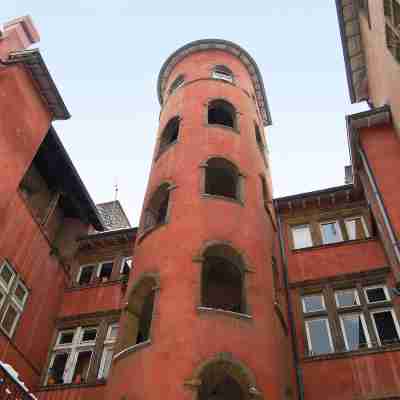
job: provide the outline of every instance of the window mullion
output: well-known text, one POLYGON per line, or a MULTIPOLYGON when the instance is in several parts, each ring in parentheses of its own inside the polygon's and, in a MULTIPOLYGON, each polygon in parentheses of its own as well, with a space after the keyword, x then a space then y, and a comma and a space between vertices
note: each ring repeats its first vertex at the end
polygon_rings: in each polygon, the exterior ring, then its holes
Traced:
POLYGON ((356 284, 357 288, 359 299, 361 306, 362 312, 364 316, 366 325, 369 335, 371 342, 372 347, 376 347, 378 344, 378 342, 371 315, 370 314, 368 305, 366 300, 365 295, 363 288, 361 284, 356 284))
POLYGON ((103 352, 104 342, 106 338, 108 327, 107 321, 103 320, 100 324, 97 331, 96 341, 94 347, 92 347, 92 360, 89 369, 87 377, 88 382, 96 380, 98 373, 103 352))
POLYGON ((340 327, 340 323, 338 313, 336 307, 334 296, 334 292, 332 288, 327 285, 323 290, 328 316, 334 348, 334 351, 343 351, 345 348, 343 339, 341 334, 340 327))

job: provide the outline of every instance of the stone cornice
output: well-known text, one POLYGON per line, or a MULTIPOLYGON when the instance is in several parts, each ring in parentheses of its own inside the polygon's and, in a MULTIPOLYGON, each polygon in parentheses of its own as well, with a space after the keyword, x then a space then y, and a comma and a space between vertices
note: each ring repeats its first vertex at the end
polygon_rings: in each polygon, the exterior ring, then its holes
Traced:
POLYGON ((257 65, 254 60, 243 48, 232 42, 220 39, 204 39, 192 42, 191 42, 175 51, 164 63, 159 73, 157 87, 159 101, 162 106, 164 101, 163 96, 165 90, 165 86, 171 72, 177 63, 189 55, 197 52, 211 50, 219 50, 227 52, 237 57, 246 67, 252 80, 255 91, 258 104, 261 112, 264 125, 271 125, 272 123, 271 117, 266 95, 262 77, 257 65))

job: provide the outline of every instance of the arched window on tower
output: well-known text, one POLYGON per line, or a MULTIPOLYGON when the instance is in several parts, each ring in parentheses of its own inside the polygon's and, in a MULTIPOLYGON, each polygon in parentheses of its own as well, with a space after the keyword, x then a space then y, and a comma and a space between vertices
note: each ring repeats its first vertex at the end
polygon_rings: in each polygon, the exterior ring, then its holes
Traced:
POLYGON ((264 150, 264 145, 261 133, 259 128, 257 124, 255 123, 254 122, 255 133, 256 141, 259 148, 262 153, 264 150))
POLYGON ((184 84, 185 80, 183 73, 176 78, 170 86, 168 92, 170 96, 173 92, 174 92, 180 87, 184 84))
POLYGON ((232 83, 233 81, 233 74, 231 70, 227 67, 223 65, 217 65, 213 68, 212 72, 212 76, 214 79, 218 79, 227 81, 232 83))
POLYGON ((237 122, 236 111, 232 104, 224 100, 219 99, 211 101, 208 105, 208 124, 214 124, 221 125, 229 127, 233 129, 237 129, 237 122))
POLYGON ((159 147, 157 157, 158 157, 171 145, 172 145, 177 142, 179 133, 180 122, 180 118, 176 116, 170 120, 169 121, 163 131, 160 138, 159 147))
POLYGON ((228 353, 220 353, 213 359, 203 364, 196 373, 193 380, 200 383, 197 389, 197 400, 248 400, 256 398, 260 400, 264 398, 263 394, 257 388, 254 376, 249 369, 241 363, 232 359, 232 356, 228 353))
POLYGON ((227 245, 221 244, 217 244, 208 248, 203 255, 203 261, 201 281, 202 285, 201 298, 201 303, 202 307, 242 313, 246 312, 245 298, 243 285, 244 281, 243 275, 245 270, 242 258, 234 249, 227 245))
POLYGON ((118 346, 120 351, 127 349, 136 345, 150 340, 150 332, 153 314, 155 295, 155 291, 158 286, 155 277, 151 275, 145 275, 142 279, 141 278, 133 288, 129 297, 127 306, 121 320, 123 326, 121 330, 120 342, 118 346))
POLYGON ((164 183, 158 187, 158 188, 151 197, 146 208, 144 212, 143 226, 143 230, 146 231, 151 229, 159 225, 164 224, 168 222, 169 206, 171 185, 168 183, 164 183))
POLYGON ((242 178, 236 166, 229 161, 223 158, 210 158, 204 166, 205 168, 205 176, 204 193, 209 195, 218 196, 234 199, 241 201, 242 199, 242 192, 241 188, 242 184, 242 178))

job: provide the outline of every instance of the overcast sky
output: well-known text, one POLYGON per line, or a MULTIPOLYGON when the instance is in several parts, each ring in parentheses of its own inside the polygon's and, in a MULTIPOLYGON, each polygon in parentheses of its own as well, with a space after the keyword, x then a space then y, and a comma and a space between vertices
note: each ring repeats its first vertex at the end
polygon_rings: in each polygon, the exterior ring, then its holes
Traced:
POLYGON ((247 50, 255 59, 263 76, 274 125, 266 129, 267 139, 270 148, 275 197, 344 184, 344 166, 349 163, 345 125, 345 115, 366 109, 365 105, 350 105, 334 0, 308 0, 304 2, 275 0, 238 2, 192 1, 75 0, 61 1, 39 0, 17 0, 4 2, 0 10, 1 22, 26 14, 31 15, 41 35, 40 47, 46 63, 71 114, 72 119, 55 123, 55 127, 93 199, 97 203, 113 200, 116 180, 119 187, 119 198, 133 225, 137 224, 147 183, 160 109, 156 94, 157 76, 163 62, 174 50, 190 41, 202 38, 221 38, 235 42, 247 50))

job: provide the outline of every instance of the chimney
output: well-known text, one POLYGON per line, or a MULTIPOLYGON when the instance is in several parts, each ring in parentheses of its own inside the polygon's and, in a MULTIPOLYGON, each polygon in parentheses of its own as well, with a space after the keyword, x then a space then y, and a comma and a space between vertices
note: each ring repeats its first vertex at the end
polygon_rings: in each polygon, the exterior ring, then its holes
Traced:
POLYGON ((353 182, 353 172, 352 167, 350 164, 349 166, 345 166, 345 184, 352 184, 353 182))
POLYGON ((4 60, 7 59, 9 54, 15 51, 20 51, 26 49, 35 43, 39 42, 40 39, 39 34, 35 27, 31 17, 28 14, 27 16, 19 17, 5 23, 3 27, 3 30, 0 34, 0 58, 4 60))

